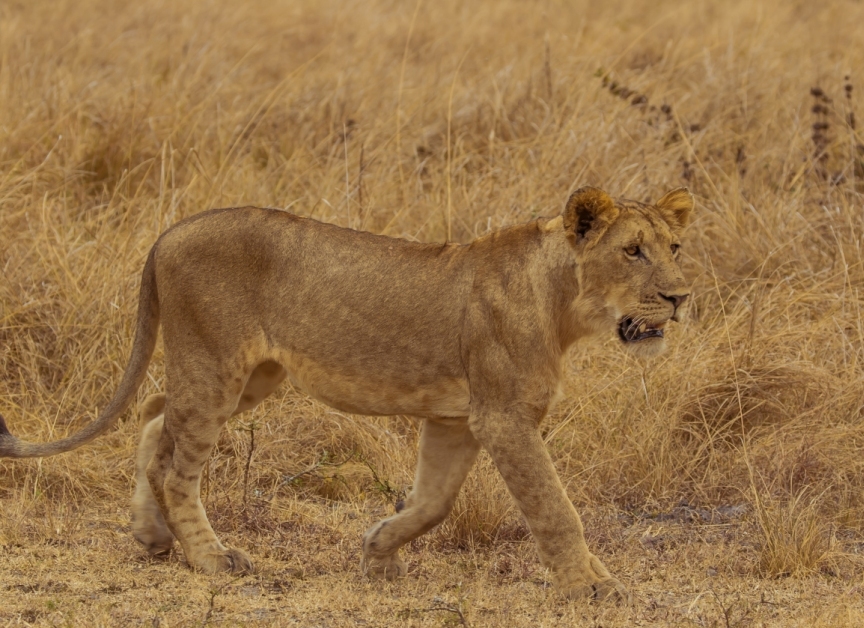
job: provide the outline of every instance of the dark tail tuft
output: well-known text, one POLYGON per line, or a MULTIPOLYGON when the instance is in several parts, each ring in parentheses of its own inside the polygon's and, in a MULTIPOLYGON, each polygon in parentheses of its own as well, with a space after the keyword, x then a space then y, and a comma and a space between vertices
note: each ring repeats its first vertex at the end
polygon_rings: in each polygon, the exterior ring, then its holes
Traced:
POLYGON ((0 437, 5 436, 11 436, 11 434, 2 415, 0 415, 0 437))

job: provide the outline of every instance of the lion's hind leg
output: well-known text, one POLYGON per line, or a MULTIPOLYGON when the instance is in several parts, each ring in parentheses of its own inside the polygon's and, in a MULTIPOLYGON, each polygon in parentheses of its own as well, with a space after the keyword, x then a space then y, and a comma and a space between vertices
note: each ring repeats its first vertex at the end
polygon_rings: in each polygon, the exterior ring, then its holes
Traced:
POLYGON ((165 398, 165 394, 155 394, 148 397, 144 402, 140 411, 141 425, 141 433, 136 458, 136 486, 132 501, 132 529, 134 538, 142 544, 151 555, 163 555, 170 551, 173 545, 174 537, 167 525, 149 484, 146 473, 147 467, 155 452, 163 429, 165 398))
MULTIPOLYGON (((180 458, 175 457, 175 438, 167 433, 156 460, 152 465, 153 487, 148 479, 148 466, 154 458, 164 432, 166 397, 163 393, 146 398, 141 410, 142 432, 136 460, 136 488, 132 503, 132 521, 133 535, 153 556, 168 553, 173 545, 174 537, 160 507, 160 500, 170 513, 171 503, 179 503, 180 510, 192 512, 184 516, 178 516, 176 526, 183 531, 189 529, 190 548, 185 553, 190 564, 208 572, 226 569, 233 571, 246 571, 252 569, 249 560, 242 552, 226 550, 212 532, 197 496, 199 488, 200 468, 206 460, 212 447, 209 442, 217 437, 223 420, 204 419, 199 406, 197 417, 179 420, 179 434, 184 435, 186 425, 204 426, 203 431, 192 438, 181 437, 180 458), (196 549, 202 545, 194 541, 199 538, 213 547, 216 554, 228 557, 224 559, 213 558, 205 551, 205 559, 195 560, 196 549), (166 482, 169 477, 184 488, 175 488, 170 496, 165 496, 166 482), (168 476, 172 467, 187 467, 183 476, 168 476), (183 495, 196 496, 191 509, 183 495), (190 446, 196 449, 192 453, 183 454, 190 446), (162 496, 158 501, 154 489, 162 496), (193 475, 195 486, 190 490, 193 475)), ((287 372, 277 362, 265 361, 257 366, 249 376, 232 415, 253 408, 274 391, 285 378, 287 372)), ((214 416, 224 415, 233 404, 226 396, 216 392, 215 397, 223 400, 221 411, 213 411, 214 416)))
POLYGON ((478 454, 480 445, 471 434, 466 422, 450 423, 425 420, 421 434, 417 468, 414 485, 403 506, 396 515, 380 521, 367 531, 363 540, 362 571, 374 577, 383 577, 390 579, 405 575, 407 567, 398 554, 399 547, 423 534, 442 521, 452 509, 459 491, 478 454))
POLYGON ((201 473, 222 427, 236 408, 244 383, 244 378, 228 373, 221 376, 216 368, 208 369, 199 362, 190 365, 178 359, 169 365, 166 358, 166 371, 169 375, 169 387, 164 427, 155 453, 147 469, 147 477, 169 527, 183 548, 186 559, 190 566, 205 573, 229 572, 236 573, 250 573, 253 569, 250 558, 240 550, 226 548, 218 539, 207 518, 200 497, 200 485, 201 473))

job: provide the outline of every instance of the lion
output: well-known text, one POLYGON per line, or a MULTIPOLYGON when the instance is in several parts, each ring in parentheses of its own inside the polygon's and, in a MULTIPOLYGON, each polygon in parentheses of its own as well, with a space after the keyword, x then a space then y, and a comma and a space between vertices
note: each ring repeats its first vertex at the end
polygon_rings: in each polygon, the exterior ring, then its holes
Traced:
POLYGON ((135 337, 128 365, 112 400, 96 420, 66 439, 35 445, 15 438, 0 418, 0 457, 21 458, 54 455, 80 447, 110 429, 131 402, 146 375, 161 319, 166 380, 165 396, 151 397, 141 441, 134 512, 134 534, 153 554, 167 551, 176 537, 190 566, 202 572, 252 572, 252 561, 242 550, 224 547, 210 526, 200 498, 200 475, 222 427, 232 415, 255 407, 286 379, 298 389, 341 411, 369 415, 411 415, 422 420, 415 481, 399 512, 372 525, 362 540, 362 571, 389 579, 407 574, 398 550, 445 519, 481 447, 487 450, 523 514, 556 587, 564 596, 629 599, 628 591, 587 547, 580 518, 567 496, 540 435, 539 424, 560 396, 564 355, 574 342, 615 336, 627 351, 647 357, 664 350, 668 322, 678 320, 689 294, 680 266, 680 239, 694 207, 693 197, 685 188, 673 190, 653 204, 613 198, 599 188, 583 187, 570 194, 561 214, 494 231, 467 244, 422 244, 339 227, 278 210, 250 207, 214 210, 188 217, 163 233, 149 252, 142 275, 135 337))

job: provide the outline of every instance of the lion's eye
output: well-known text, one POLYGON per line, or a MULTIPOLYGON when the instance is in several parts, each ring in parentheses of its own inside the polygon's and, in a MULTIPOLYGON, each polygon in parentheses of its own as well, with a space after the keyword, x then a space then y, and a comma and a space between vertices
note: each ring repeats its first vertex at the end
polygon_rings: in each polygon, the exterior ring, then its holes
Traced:
POLYGON ((675 243, 671 245, 671 251, 673 255, 677 255, 680 249, 680 245, 676 243, 675 243))
POLYGON ((639 246, 635 245, 633 245, 624 249, 625 253, 629 256, 634 257, 638 256, 640 254, 640 250, 639 246))

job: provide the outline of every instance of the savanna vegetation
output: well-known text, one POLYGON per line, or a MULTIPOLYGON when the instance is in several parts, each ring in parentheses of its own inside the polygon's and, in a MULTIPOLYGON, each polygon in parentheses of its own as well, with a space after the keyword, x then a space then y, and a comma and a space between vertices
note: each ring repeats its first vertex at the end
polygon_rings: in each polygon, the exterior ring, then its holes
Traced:
MULTIPOLYGON (((466 241, 501 226, 559 212, 570 190, 588 183, 625 197, 648 201, 684 184, 697 196, 697 211, 683 248, 694 295, 689 318, 672 329, 670 351, 647 363, 626 356, 613 340, 571 352, 565 399, 544 424, 545 439, 572 500, 584 517, 589 544, 635 595, 633 607, 570 602, 555 597, 527 531, 488 457, 482 454, 449 520, 408 548, 409 576, 392 584, 366 580, 359 571, 360 535, 410 489, 418 428, 409 417, 363 418, 337 412, 286 387, 254 411, 231 420, 207 467, 202 498, 222 539, 251 553, 260 571, 251 577, 205 576, 186 570, 180 550, 164 560, 150 560, 130 535, 128 506, 139 425, 133 409, 113 432, 79 451, 54 458, 0 462, 0 625, 566 626, 856 626, 864 624, 864 117, 864 5, 860 1, 788 2, 479 1, 475 2, 318 1, 6 0, 0 4, 0 407, 15 435, 42 442, 80 429, 110 399, 129 354, 142 262, 159 233, 182 218, 210 208, 250 204, 277 207, 328 222, 420 241, 466 241)), ((139 398, 163 388, 159 348, 139 398)))

